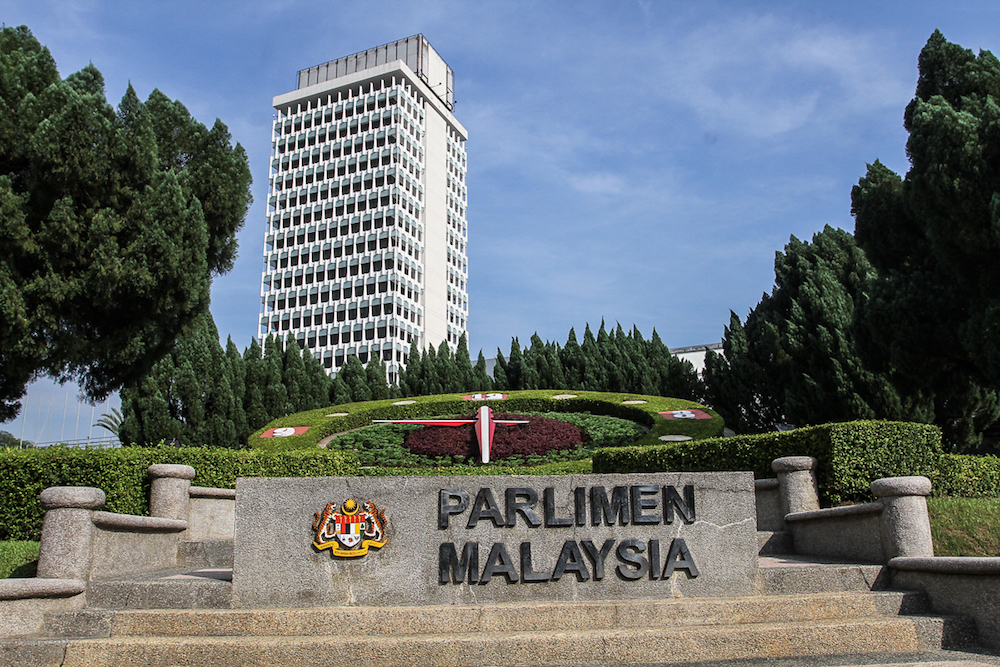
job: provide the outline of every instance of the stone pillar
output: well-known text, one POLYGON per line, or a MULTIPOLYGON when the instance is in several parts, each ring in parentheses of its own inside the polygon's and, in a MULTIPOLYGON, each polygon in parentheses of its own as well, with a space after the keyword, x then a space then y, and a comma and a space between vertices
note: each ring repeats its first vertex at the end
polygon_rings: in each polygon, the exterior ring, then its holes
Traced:
POLYGON ((817 464, 817 459, 805 456, 794 456, 775 459, 772 464, 772 468, 777 475, 779 483, 779 493, 783 515, 799 512, 819 509, 818 491, 814 470, 817 464))
POLYGON ((106 498, 105 493, 100 489, 88 487, 49 487, 40 494, 40 501, 45 513, 37 571, 38 578, 88 580, 92 563, 92 549, 96 528, 91 520, 93 511, 103 508, 106 498))
POLYGON ((907 557, 929 557, 934 555, 926 501, 926 497, 931 493, 932 485, 928 478, 921 476, 907 476, 875 480, 871 485, 872 493, 882 502, 883 510, 880 516, 880 534, 885 560, 900 556, 907 557))
POLYGON ((171 519, 187 520, 189 516, 189 497, 190 481, 195 477, 195 468, 185 465, 163 464, 154 464, 147 469, 151 480, 150 500, 149 504, 150 516, 171 519))

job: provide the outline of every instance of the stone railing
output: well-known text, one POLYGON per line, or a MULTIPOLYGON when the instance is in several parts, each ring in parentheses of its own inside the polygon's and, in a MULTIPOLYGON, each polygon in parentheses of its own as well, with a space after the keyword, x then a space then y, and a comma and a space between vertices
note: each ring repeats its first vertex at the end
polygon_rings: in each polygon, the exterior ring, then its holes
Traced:
POLYGON ((774 461, 773 466, 778 478, 756 481, 758 529, 768 531, 790 531, 794 553, 828 558, 886 564, 884 585, 897 590, 920 590, 926 594, 934 613, 966 615, 975 619, 980 644, 1000 650, 1000 557, 934 557, 926 500, 932 489, 930 479, 918 476, 877 479, 870 486, 876 502, 819 510, 814 472, 816 460, 809 457, 786 457, 774 461))
POLYGON ((37 632, 46 611, 79 609, 85 605, 86 582, 179 568, 185 564, 180 548, 182 542, 212 540, 232 540, 234 533, 235 490, 191 487, 196 472, 191 466, 159 464, 150 466, 150 517, 103 512, 106 496, 102 490, 89 487, 51 487, 41 492, 40 501, 45 510, 36 578, 0 580, 0 636, 17 636, 37 632))
POLYGON ((858 505, 820 509, 815 474, 816 459, 809 457, 785 457, 774 460, 772 467, 778 478, 756 481, 758 529, 774 531, 788 530, 792 534, 793 553, 854 561, 885 564, 894 557, 933 557, 933 549, 925 497, 931 493, 931 482, 925 477, 898 477, 875 480, 871 486, 876 502, 858 505))

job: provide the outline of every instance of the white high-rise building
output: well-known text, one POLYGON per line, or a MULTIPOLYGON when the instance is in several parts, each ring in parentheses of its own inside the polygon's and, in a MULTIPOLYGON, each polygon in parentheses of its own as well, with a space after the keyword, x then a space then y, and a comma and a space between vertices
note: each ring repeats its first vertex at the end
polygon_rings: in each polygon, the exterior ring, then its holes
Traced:
POLYGON ((261 299, 260 337, 292 334, 334 373, 354 354, 365 364, 374 354, 381 354, 393 382, 406 361, 412 340, 424 347, 447 341, 452 349, 467 327, 468 299, 466 149, 467 132, 453 115, 453 72, 422 35, 418 35, 299 71, 296 90, 274 98, 271 163, 261 299))

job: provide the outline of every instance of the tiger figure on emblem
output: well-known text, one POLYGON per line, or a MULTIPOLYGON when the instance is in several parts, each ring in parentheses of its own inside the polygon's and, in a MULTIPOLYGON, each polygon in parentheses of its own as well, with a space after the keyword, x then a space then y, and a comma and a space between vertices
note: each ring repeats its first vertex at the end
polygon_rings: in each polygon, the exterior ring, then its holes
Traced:
POLYGON ((312 526, 315 536, 313 546, 318 550, 331 550, 332 555, 347 558, 364 557, 371 548, 381 548, 387 543, 385 511, 370 501, 360 505, 354 498, 348 498, 337 509, 335 503, 328 503, 323 511, 314 513, 315 519, 312 526))

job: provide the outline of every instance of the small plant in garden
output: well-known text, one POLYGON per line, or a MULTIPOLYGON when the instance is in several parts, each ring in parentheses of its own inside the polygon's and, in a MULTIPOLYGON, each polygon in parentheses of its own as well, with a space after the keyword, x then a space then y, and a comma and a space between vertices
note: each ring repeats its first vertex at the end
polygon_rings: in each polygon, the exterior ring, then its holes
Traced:
MULTIPOLYGON (((497 427, 490 453, 493 460, 505 460, 515 456, 541 455, 553 450, 575 449, 583 445, 583 436, 578 428, 567 423, 544 417, 521 415, 497 415, 497 419, 528 420, 528 424, 497 427)), ((415 454, 427 456, 456 455, 474 457, 479 450, 473 424, 467 424, 458 427, 440 426, 429 426, 409 434, 404 441, 404 447, 415 454)))
MULTIPOLYGON (((583 413, 528 413, 511 418, 539 420, 537 424, 498 427, 495 433, 492 454, 494 458, 500 457, 505 465, 525 465, 552 464, 588 458, 593 449, 600 446, 619 446, 629 444, 645 433, 642 427, 626 419, 583 413), (555 422, 548 426, 541 426, 549 421, 555 422)), ((412 425, 382 424, 365 427, 339 435, 327 445, 330 449, 355 452, 363 466, 403 467, 462 465, 479 465, 478 445, 471 425, 459 427, 424 427, 412 425)))

